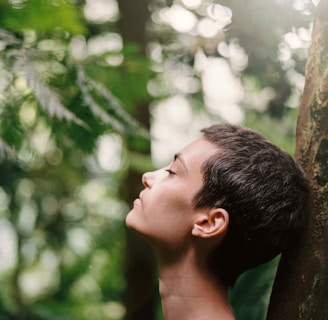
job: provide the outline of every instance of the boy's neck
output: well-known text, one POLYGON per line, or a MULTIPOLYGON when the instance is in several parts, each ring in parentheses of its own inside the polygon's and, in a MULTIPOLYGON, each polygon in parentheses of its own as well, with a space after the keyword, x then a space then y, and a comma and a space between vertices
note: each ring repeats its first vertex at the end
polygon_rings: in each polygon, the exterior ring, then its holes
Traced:
POLYGON ((184 257, 175 263, 165 264, 163 261, 159 266, 159 288, 165 320, 221 320, 231 320, 235 319, 227 297, 227 289, 219 284, 209 274, 205 267, 198 266, 192 254, 184 257))

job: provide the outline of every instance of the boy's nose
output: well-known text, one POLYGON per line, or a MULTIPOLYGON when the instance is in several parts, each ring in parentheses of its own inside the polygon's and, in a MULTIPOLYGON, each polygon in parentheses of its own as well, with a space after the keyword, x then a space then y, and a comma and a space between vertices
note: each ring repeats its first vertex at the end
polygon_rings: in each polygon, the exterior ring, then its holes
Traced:
POLYGON ((153 171, 144 173, 142 176, 142 181, 143 185, 147 188, 151 188, 153 187, 155 183, 159 182, 165 175, 165 170, 160 169, 153 171))
POLYGON ((152 184, 152 183, 153 178, 151 176, 151 172, 147 172, 143 174, 142 177, 142 181, 143 185, 147 188, 151 188, 152 184))

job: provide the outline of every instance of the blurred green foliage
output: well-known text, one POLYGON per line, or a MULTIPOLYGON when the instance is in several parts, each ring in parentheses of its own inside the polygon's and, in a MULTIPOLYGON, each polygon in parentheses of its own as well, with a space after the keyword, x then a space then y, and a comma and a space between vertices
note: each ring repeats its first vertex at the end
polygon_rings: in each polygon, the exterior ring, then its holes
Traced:
MULTIPOLYGON (((124 184, 129 167, 141 172, 153 166, 149 156, 142 154, 150 138, 148 132, 134 117, 137 105, 151 102, 155 105, 174 95, 185 96, 196 118, 205 114, 208 118, 223 121, 222 117, 206 107, 206 91, 202 83, 203 79, 196 62, 200 53, 207 57, 226 61, 232 73, 243 84, 244 96, 240 103, 244 116, 244 124, 261 132, 289 152, 293 153, 297 106, 302 88, 304 62, 308 43, 302 35, 306 32, 311 16, 311 3, 307 1, 221 1, 220 3, 232 9, 233 23, 213 36, 179 30, 162 18, 173 4, 192 14, 197 22, 210 18, 212 1, 205 1, 197 7, 187 6, 188 2, 152 1, 152 21, 145 22, 149 35, 148 57, 142 54, 137 44, 123 43, 119 31, 119 14, 116 1, 108 1, 114 14, 102 20, 87 18, 86 11, 93 1, 43 0, 1 0, 0 5, 0 293, 0 319, 120 319, 124 318, 123 293, 125 288, 124 267, 125 230, 123 220, 129 206, 120 198, 120 190, 124 184), (297 46, 286 40, 295 37, 302 43, 297 46), (175 81, 178 76, 182 77, 179 83, 175 81), (102 142, 106 151, 102 153, 102 142)), ((251 271, 240 278, 231 294, 231 299, 238 319, 263 319, 277 263, 275 259, 272 263, 251 271)))
POLYGON ((44 0, 40 1, 36 0, 30 0, 26 1, 8 1, 12 4, 9 6, 7 1, 1 1, 0 6, 0 16, 1 26, 14 32, 20 33, 23 29, 27 30, 28 29, 33 30, 39 33, 47 33, 45 32, 53 33, 54 29, 59 28, 71 34, 82 34, 86 32, 86 28, 79 20, 79 11, 74 8, 74 4, 68 1, 56 1, 44 0), (48 17, 45 20, 44 17, 48 17))
MULTIPOLYGON (((102 32, 93 34, 92 23, 85 19, 83 13, 84 4, 67 1, 1 1, 0 6, 0 66, 2 78, 0 88, 0 193, 1 197, 0 226, 2 236, 0 278, 0 319, 118 319, 125 313, 121 303, 125 282, 122 270, 125 232, 122 221, 127 210, 126 204, 119 198, 119 185, 124 177, 127 161, 127 153, 123 150, 124 140, 130 136, 148 140, 148 133, 130 114, 136 102, 149 99, 146 84, 151 73, 148 59, 141 56, 134 46, 123 47, 118 39, 114 49, 90 53, 90 42, 95 41, 103 45, 102 32), (99 147, 103 140, 109 141, 107 147, 114 157, 121 158, 113 169, 100 164, 99 147), (123 55, 126 59, 121 63, 110 63, 123 55)), ((114 32, 115 28, 111 25, 106 32, 114 32)))

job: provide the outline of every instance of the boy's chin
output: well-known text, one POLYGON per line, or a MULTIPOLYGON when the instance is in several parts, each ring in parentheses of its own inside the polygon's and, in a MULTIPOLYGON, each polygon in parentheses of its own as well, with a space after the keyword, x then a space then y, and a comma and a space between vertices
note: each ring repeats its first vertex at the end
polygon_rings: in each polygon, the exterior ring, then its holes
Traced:
POLYGON ((132 209, 127 215, 125 219, 125 223, 128 228, 133 230, 137 232, 141 232, 138 229, 138 222, 135 215, 134 209, 132 209))

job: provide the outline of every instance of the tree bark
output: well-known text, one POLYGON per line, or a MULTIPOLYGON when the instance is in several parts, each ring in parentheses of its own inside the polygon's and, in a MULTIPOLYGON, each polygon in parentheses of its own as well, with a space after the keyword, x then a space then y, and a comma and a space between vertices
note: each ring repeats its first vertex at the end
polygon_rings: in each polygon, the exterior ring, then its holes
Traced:
MULTIPOLYGON (((125 320, 150 320, 155 319, 156 309, 156 295, 157 289, 155 279, 155 266, 150 249, 140 237, 128 229, 126 234, 125 271, 126 287, 124 299, 126 310, 125 320)), ((120 33, 125 44, 133 43, 138 45, 140 51, 140 55, 145 55, 145 51, 148 40, 146 27, 150 15, 149 8, 150 0, 141 0, 137 1, 125 0, 118 0, 121 16, 119 23, 120 33)), ((142 188, 141 179, 141 173, 133 168, 129 168, 122 189, 122 197, 130 206, 135 198, 137 198, 139 193, 142 188)), ((147 128, 150 128, 150 117, 147 102, 137 103, 133 112, 133 117, 147 128)), ((138 145, 131 137, 126 140, 127 148, 131 151, 145 155, 150 155, 150 142, 142 141, 142 148, 135 146, 138 145)))
POLYGON ((280 262, 271 297, 267 319, 271 320, 292 319, 301 319, 328 320, 328 314, 327 301, 328 297, 328 183, 328 0, 321 0, 317 10, 318 14, 314 26, 312 37, 312 43, 309 51, 305 74, 305 85, 298 119, 296 137, 296 157, 300 162, 309 176, 313 194, 313 206, 309 214, 307 227, 301 239, 297 242, 292 250, 283 253, 280 262))

